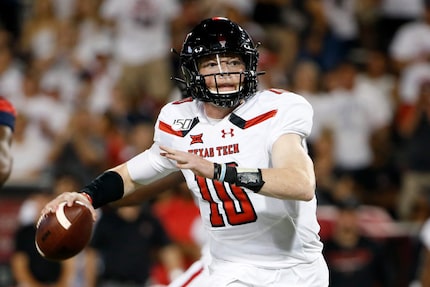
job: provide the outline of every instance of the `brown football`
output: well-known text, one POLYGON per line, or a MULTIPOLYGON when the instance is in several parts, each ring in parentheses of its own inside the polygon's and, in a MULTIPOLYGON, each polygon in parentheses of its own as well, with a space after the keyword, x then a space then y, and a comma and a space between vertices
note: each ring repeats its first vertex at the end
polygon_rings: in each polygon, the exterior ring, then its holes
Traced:
POLYGON ((50 213, 40 218, 36 228, 35 242, 37 250, 44 258, 57 261, 71 258, 83 250, 88 243, 91 237, 93 228, 93 221, 91 211, 81 202, 77 201, 71 206, 67 206, 65 202, 60 204, 55 213, 50 213))

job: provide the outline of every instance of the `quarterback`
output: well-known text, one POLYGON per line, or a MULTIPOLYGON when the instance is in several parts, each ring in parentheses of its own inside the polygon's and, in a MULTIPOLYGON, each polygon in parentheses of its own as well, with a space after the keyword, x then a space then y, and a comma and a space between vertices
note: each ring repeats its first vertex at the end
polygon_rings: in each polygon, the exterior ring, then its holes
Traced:
POLYGON ((155 127, 154 143, 151 148, 122 164, 106 171, 78 192, 62 194, 45 206, 42 214, 54 211, 60 202, 67 201, 70 205, 77 199, 84 201, 94 209, 124 197, 143 185, 147 185, 178 170, 182 172, 189 188, 197 200, 204 225, 208 235, 208 258, 203 265, 204 271, 181 286, 253 286, 257 287, 312 286, 319 287, 328 286, 328 270, 322 255, 322 244, 318 235, 319 227, 316 216, 315 179, 313 164, 307 153, 305 141, 311 130, 313 111, 311 106, 303 97, 290 92, 274 89, 257 91, 257 76, 258 51, 249 35, 242 27, 226 18, 216 17, 201 22, 187 35, 180 53, 181 67, 188 97, 180 101, 168 103, 160 112, 155 127))

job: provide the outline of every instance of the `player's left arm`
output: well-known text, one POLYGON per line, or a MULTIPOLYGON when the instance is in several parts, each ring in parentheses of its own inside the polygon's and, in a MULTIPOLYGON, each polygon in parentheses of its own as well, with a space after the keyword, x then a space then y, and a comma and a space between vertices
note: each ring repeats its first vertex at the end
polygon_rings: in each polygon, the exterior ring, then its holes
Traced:
POLYGON ((250 167, 226 167, 226 165, 218 165, 194 154, 173 149, 163 146, 160 147, 162 155, 169 159, 176 161, 176 166, 181 169, 190 169, 196 175, 221 181, 224 181, 248 188, 263 195, 284 199, 290 199, 308 201, 314 197, 315 183, 315 177, 312 160, 311 160, 302 144, 302 138, 299 134, 289 133, 280 136, 273 145, 272 150, 272 158, 273 168, 260 169, 256 168, 246 169, 250 167))
POLYGON ((299 134, 289 133, 281 136, 274 142, 272 149, 272 158, 273 168, 262 169, 262 179, 266 182, 258 193, 269 196, 284 199, 289 199, 309 201, 314 197, 316 183, 313 163, 302 144, 302 138, 299 134))

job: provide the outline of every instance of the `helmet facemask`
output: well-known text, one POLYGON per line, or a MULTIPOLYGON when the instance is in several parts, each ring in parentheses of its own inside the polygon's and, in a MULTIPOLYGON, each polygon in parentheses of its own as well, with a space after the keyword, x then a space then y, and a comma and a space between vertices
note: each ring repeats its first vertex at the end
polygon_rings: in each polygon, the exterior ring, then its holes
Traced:
POLYGON ((237 105, 241 99, 246 97, 241 95, 244 91, 244 85, 246 74, 246 66, 240 55, 230 54, 216 54, 203 57, 197 59, 198 64, 199 76, 204 79, 205 86, 202 90, 209 98, 208 100, 214 103, 215 105, 223 107, 232 107, 237 105), (210 86, 207 85, 211 82, 210 86))

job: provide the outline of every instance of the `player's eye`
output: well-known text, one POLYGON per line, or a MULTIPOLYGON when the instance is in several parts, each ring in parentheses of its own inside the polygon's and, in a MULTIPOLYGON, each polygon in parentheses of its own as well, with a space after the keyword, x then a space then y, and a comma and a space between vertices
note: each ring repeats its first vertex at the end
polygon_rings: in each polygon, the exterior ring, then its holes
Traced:
POLYGON ((242 65, 243 65, 242 61, 238 59, 231 59, 233 60, 229 60, 227 63, 228 66, 231 67, 236 67, 242 65))
POLYGON ((219 66, 217 65, 219 64, 215 61, 207 61, 203 63, 202 62, 201 68, 211 68, 219 66))

